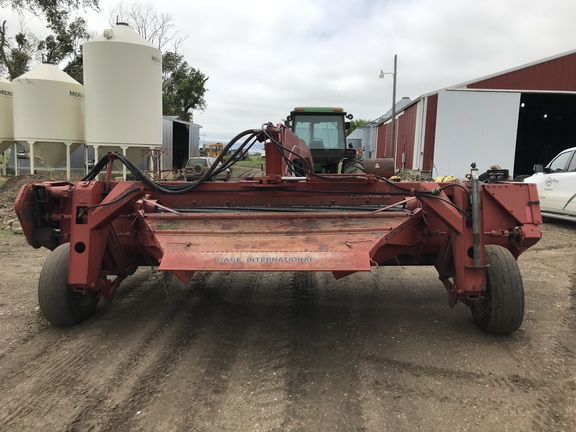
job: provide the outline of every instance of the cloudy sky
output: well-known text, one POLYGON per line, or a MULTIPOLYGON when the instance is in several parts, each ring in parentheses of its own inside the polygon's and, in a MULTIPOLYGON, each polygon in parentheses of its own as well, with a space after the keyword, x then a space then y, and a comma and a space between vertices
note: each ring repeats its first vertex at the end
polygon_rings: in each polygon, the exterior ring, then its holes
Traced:
MULTIPOLYGON (((576 49, 576 0, 486 0, 482 1, 450 0, 242 0, 164 0, 155 4, 158 11, 172 14, 176 28, 186 39, 181 50, 190 65, 199 69, 208 76, 207 110, 194 113, 194 121, 202 126, 201 136, 206 142, 225 141, 245 129, 256 128, 268 121, 279 123, 294 106, 342 106, 356 118, 373 119, 390 109, 392 98, 392 76, 379 79, 379 71, 392 72, 394 54, 398 55, 397 98, 407 96, 413 99, 432 91, 576 49)), ((111 7, 118 4, 118 0, 100 0, 102 13, 87 13, 90 30, 97 33, 109 26, 111 7)))

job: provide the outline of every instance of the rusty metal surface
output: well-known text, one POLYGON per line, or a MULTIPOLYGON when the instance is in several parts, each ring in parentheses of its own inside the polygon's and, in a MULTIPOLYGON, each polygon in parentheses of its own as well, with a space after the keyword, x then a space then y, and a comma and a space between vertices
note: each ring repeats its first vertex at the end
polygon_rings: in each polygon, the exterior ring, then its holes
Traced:
POLYGON ((383 245, 383 238, 412 216, 406 213, 397 212, 396 216, 383 215, 357 215, 337 213, 300 213, 296 215, 281 213, 276 214, 264 213, 213 215, 215 214, 159 217, 152 215, 145 218, 164 253, 159 267, 160 270, 247 271, 368 271, 374 263, 371 258, 374 249, 383 245))
MULTIPOLYGON (((485 290, 484 266, 475 266, 469 253, 473 245, 470 211, 470 183, 396 182, 385 181, 371 174, 335 175, 289 180, 273 174, 257 178, 224 183, 205 183, 185 193, 171 193, 161 185, 174 186, 180 183, 147 184, 140 182, 87 181, 73 186, 47 182, 25 187, 17 199, 17 210, 30 245, 52 248, 68 241, 71 245, 68 281, 75 289, 100 293, 107 299, 111 299, 120 282, 138 266, 153 265, 172 272, 186 284, 196 271, 331 271, 337 278, 358 271, 367 271, 374 265, 435 265, 454 302, 479 297, 485 290)), ((539 240, 541 219, 535 186, 530 184, 502 183, 481 186, 481 245, 494 244, 507 248, 516 257, 539 240)))
POLYGON ((238 139, 246 136, 266 142, 266 174, 233 182, 153 182, 123 156, 110 154, 97 163, 92 173, 75 185, 48 182, 24 186, 17 199, 16 209, 27 239, 32 246, 53 249, 64 243, 70 243, 66 286, 81 294, 110 301, 122 281, 140 266, 149 265, 172 273, 187 285, 196 271, 261 271, 330 271, 337 279, 378 265, 434 265, 447 291, 451 307, 461 300, 468 305, 485 294, 487 289, 485 245, 497 245, 506 248, 515 258, 540 239, 541 218, 536 185, 521 183, 503 183, 478 185, 477 181, 452 183, 420 182, 391 182, 385 179, 393 172, 392 160, 365 160, 366 173, 310 175, 309 169, 313 164, 308 147, 284 127, 267 124, 261 132, 249 130, 238 135, 238 139), (113 161, 120 157, 138 181, 111 182, 113 161), (105 181, 96 180, 97 176, 107 165, 105 181))

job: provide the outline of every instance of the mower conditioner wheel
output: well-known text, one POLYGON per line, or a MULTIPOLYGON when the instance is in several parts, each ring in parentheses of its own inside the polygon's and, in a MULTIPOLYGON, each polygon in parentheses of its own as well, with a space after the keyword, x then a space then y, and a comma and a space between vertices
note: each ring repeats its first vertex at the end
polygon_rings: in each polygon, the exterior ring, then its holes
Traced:
POLYGON ((46 319, 52 324, 56 326, 65 326, 77 324, 91 317, 95 312, 98 301, 98 298, 92 298, 82 293, 74 292, 68 284, 68 275, 70 248, 70 244, 66 243, 57 247, 47 258, 44 264, 40 275, 38 287, 38 297, 40 310, 46 319))
POLYGON ((518 329, 523 321, 524 311, 524 291, 522 279, 517 262, 508 249, 497 245, 485 245, 485 255, 487 267, 486 272, 486 292, 484 298, 475 301, 471 308, 474 321, 479 328, 490 333, 506 335, 511 333, 518 329))

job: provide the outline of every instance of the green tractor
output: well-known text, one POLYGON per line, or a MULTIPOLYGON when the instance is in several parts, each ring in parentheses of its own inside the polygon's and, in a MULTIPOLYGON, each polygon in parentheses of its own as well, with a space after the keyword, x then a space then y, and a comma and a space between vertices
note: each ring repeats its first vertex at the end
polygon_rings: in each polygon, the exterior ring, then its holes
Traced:
POLYGON ((342 173, 349 174, 365 172, 362 161, 357 156, 357 150, 346 144, 346 131, 350 125, 349 120, 354 117, 350 114, 346 114, 342 108, 314 107, 297 107, 291 112, 286 121, 287 127, 306 143, 310 149, 314 162, 314 173, 342 173))

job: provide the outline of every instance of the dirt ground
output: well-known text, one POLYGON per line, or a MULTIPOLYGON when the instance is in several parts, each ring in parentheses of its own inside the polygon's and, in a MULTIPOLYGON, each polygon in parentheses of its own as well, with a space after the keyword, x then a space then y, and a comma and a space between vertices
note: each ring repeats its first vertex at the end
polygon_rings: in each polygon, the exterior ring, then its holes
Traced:
POLYGON ((73 328, 53 328, 42 317, 37 306, 37 280, 48 251, 29 248, 23 236, 2 229, 0 236, 0 431, 541 431, 576 431, 576 224, 547 221, 543 226, 544 238, 519 259, 526 292, 526 314, 522 328, 509 337, 498 337, 480 332, 474 327, 469 310, 461 304, 450 310, 444 288, 433 268, 387 267, 335 281, 329 273, 197 273, 188 287, 182 285, 177 279, 145 267, 125 281, 112 304, 100 303, 95 317, 73 328))

